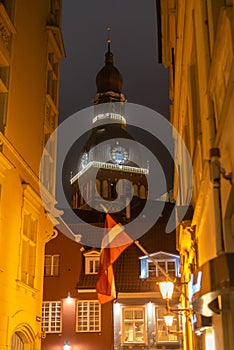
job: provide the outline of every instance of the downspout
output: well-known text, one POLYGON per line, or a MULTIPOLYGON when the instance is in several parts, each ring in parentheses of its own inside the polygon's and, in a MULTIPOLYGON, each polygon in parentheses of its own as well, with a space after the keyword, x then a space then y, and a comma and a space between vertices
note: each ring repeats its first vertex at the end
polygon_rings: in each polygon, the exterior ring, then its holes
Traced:
POLYGON ((224 241, 223 230, 222 213, 221 196, 220 183, 221 167, 219 159, 220 159, 220 153, 219 148, 211 148, 210 151, 210 170, 211 180, 213 184, 214 210, 215 221, 216 233, 216 252, 218 256, 224 252, 224 241))

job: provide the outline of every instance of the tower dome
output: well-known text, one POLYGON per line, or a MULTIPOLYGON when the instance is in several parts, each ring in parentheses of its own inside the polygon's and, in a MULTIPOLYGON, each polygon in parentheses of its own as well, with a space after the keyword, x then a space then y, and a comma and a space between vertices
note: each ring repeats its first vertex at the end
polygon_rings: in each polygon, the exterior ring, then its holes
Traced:
POLYGON ((122 92, 123 83, 123 79, 121 74, 118 70, 114 65, 113 54, 110 49, 111 40, 108 38, 107 42, 108 44, 108 49, 105 55, 105 64, 103 68, 99 71, 96 77, 96 81, 97 91, 96 95, 94 98, 94 105, 101 104, 111 102, 124 102, 126 101, 125 97, 122 92))
POLYGON ((98 73, 96 78, 97 92, 98 93, 103 93, 111 91, 111 92, 120 93, 122 92, 123 80, 121 73, 118 70, 114 65, 112 52, 110 50, 110 45, 108 45, 108 50, 105 55, 105 65, 98 73))

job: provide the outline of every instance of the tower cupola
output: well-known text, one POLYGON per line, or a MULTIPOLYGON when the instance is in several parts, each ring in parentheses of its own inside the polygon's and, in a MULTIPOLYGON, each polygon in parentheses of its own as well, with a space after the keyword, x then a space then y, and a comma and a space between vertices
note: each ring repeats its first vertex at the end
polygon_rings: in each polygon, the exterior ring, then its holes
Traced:
POLYGON ((108 45, 108 49, 105 55, 105 64, 103 68, 97 73, 96 79, 97 93, 95 97, 94 104, 97 104, 111 102, 125 102, 125 98, 122 93, 123 81, 122 75, 114 65, 113 54, 110 49, 111 41, 109 37, 107 41, 108 45))

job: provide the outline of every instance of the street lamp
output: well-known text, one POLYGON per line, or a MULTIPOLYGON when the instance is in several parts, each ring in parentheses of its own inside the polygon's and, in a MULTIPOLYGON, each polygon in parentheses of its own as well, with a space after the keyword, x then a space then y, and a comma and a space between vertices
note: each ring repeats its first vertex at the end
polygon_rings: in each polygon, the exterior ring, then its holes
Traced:
POLYGON ((165 322, 167 326, 173 325, 172 324, 171 318, 173 321, 173 312, 183 312, 188 313, 190 314, 192 310, 189 308, 184 308, 180 309, 176 308, 177 309, 171 309, 169 302, 170 299, 172 299, 172 297, 174 289, 174 283, 170 281, 162 281, 164 282, 159 282, 159 288, 163 299, 166 299, 166 306, 167 312, 164 316, 165 322))
MULTIPOLYGON (((167 327, 171 327, 173 323, 173 313, 181 313, 184 317, 185 326, 184 331, 185 342, 184 343, 184 349, 187 350, 191 350, 193 349, 191 328, 192 324, 191 323, 192 309, 189 307, 172 309, 170 306, 169 301, 172 297, 173 292, 174 288, 174 283, 170 281, 166 280, 167 281, 161 282, 159 284, 159 288, 163 299, 166 299, 166 311, 167 311, 164 315, 164 319, 167 326, 167 327)), ((185 287, 184 294, 182 293, 184 296, 185 300, 188 300, 187 289, 185 287)))
POLYGON ((165 282, 160 282, 159 285, 160 291, 162 295, 162 297, 163 299, 167 299, 168 300, 172 298, 172 296, 174 289, 174 283, 170 281, 163 281, 165 282))
POLYGON ((165 323, 167 327, 171 327, 173 323, 174 318, 174 314, 170 312, 166 312, 168 313, 164 314, 164 317, 165 323))
POLYGON ((70 350, 71 348, 70 343, 67 341, 66 341, 63 346, 63 350, 70 350))

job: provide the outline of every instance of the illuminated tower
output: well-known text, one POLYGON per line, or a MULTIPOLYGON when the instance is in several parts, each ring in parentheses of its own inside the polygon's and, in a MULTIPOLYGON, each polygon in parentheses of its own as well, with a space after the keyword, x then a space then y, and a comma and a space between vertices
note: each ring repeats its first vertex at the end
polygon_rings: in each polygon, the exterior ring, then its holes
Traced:
POLYGON ((105 65, 96 76, 97 93, 94 100, 94 116, 92 120, 92 133, 88 141, 85 145, 79 163, 78 173, 72 177, 71 182, 73 189, 72 207, 76 210, 90 210, 93 208, 100 211, 100 203, 102 199, 106 200, 105 206, 108 211, 115 212, 121 211, 121 208, 126 208, 122 214, 126 220, 131 218, 131 205, 126 205, 132 195, 131 190, 133 185, 133 198, 147 199, 147 181, 146 177, 149 171, 147 167, 147 163, 141 156, 133 137, 127 130, 126 120, 124 114, 125 97, 122 92, 123 79, 121 74, 114 65, 113 55, 110 49, 110 39, 108 39, 108 49, 105 55, 105 65), (120 180, 129 180, 131 184, 120 180))

